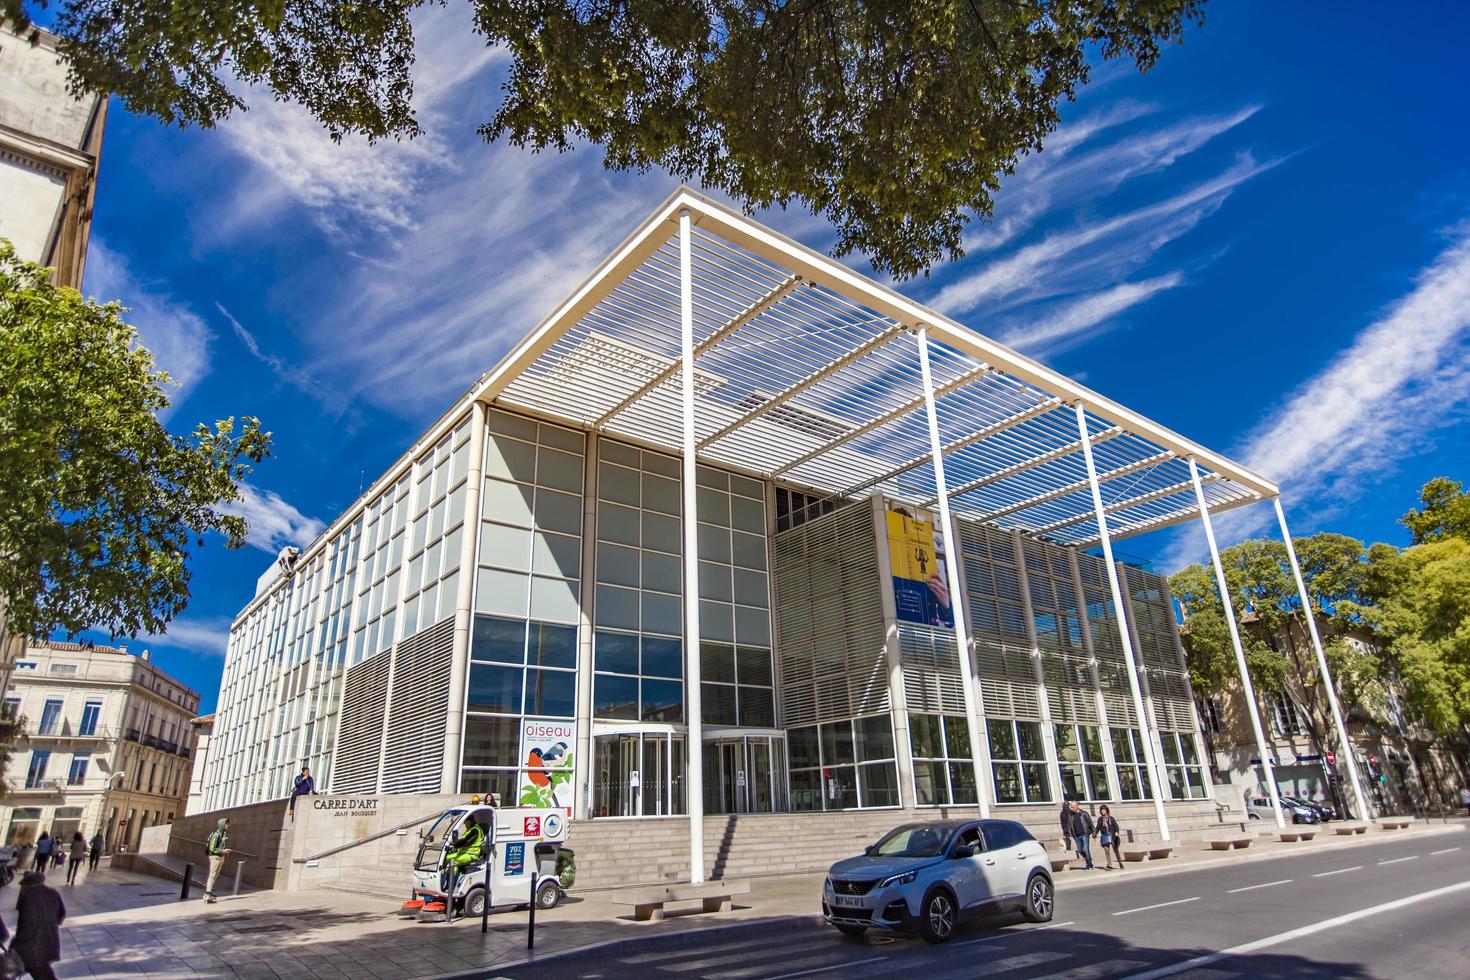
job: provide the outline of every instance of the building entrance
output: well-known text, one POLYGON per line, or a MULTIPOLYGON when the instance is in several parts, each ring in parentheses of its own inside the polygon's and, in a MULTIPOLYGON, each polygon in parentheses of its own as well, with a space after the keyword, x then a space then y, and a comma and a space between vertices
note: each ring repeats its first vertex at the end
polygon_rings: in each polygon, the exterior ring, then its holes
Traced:
POLYGON ((594 735, 593 814, 599 817, 659 816, 686 813, 685 790, 685 735, 669 731, 631 731, 594 735))
POLYGON ((704 741, 705 810, 710 813, 759 813, 785 811, 787 807, 784 736, 768 734, 732 736, 720 733, 704 741))

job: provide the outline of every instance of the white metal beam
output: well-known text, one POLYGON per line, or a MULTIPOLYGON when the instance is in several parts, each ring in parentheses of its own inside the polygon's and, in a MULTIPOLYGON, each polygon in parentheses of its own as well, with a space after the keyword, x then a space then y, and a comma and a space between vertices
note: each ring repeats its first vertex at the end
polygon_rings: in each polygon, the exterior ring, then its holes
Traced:
POLYGON ((679 214, 680 290, 681 325, 682 481, 685 693, 687 740, 685 755, 687 776, 685 797, 690 821, 690 882, 697 885, 704 881, 704 843, 701 660, 700 652, 697 475, 692 277, 692 241, 691 216, 687 210, 679 214))
MULTIPOLYGON (((1022 461, 1009 465, 984 476, 970 481, 958 488, 950 495, 954 498, 1000 481, 1040 465, 1066 456, 1076 452, 1082 447, 1080 441, 1073 441, 1022 461)), ((1093 434, 1090 441, 1094 445, 1128 434, 1126 430, 1118 425, 1093 434)), ((917 506, 932 506, 932 499, 917 506)))
POLYGON ((1268 788, 1274 817, 1279 828, 1285 827, 1273 763, 1264 734, 1254 688, 1241 642, 1228 583, 1220 557, 1196 462, 1191 456, 1189 463, 1191 477, 1216 579, 1217 586, 1238 668, 1252 729, 1268 788))
MULTIPOLYGON (((1188 490, 1192 485, 1190 481, 1184 481, 1129 498, 1125 498, 1107 505, 1103 510, 1110 516, 1121 511, 1175 495, 1188 490)), ((1022 529, 1027 533, 1042 534, 1064 527, 1086 522, 1094 517, 1092 513, 1086 512, 1079 515, 1075 515, 1040 526, 1022 529)), ((1206 482, 1219 479, 1217 474, 1207 474, 1202 478, 1206 482)))
MULTIPOLYGON (((1132 524, 1125 525, 1119 533, 1110 535, 1115 541, 1195 520, 1199 513, 1197 506, 1192 505, 1187 507, 1132 524)), ((1254 495, 1222 502, 1218 502, 1211 506, 1210 513, 1218 514, 1237 507, 1257 502, 1260 498, 1254 495)), ((1098 544, 1100 540, 1098 534, 1087 538, 1068 542, 1069 546, 1084 548, 1098 544)))
MULTIPOLYGON (((1083 479, 978 516, 981 521, 990 521, 1056 499, 1087 489, 1089 482, 1083 479)), ((1099 474, 1098 480, 1102 484, 1151 467, 1175 457, 1172 452, 1165 451, 1099 474)))
MULTIPOLYGON (((696 346, 694 352, 696 359, 783 299, 802 282, 801 276, 791 275, 748 306, 696 346)), ((601 430, 616 416, 679 373, 683 360, 676 360, 671 362, 654 378, 629 395, 593 422, 592 427, 601 430)))
POLYGON ((976 783, 979 812, 982 818, 989 818, 989 796, 993 791, 984 763, 981 721, 964 607, 964 597, 958 574, 959 552, 956 546, 945 484, 943 454, 941 449, 927 338, 925 328, 921 325, 916 332, 922 384, 926 396, 925 403, 931 458, 938 493, 939 522, 946 555, 946 585, 949 591, 955 640, 964 699, 971 754, 976 783))
POLYGON ((1139 726, 1145 757, 1145 763, 1149 771, 1154 805, 1161 836, 1166 841, 1171 840, 1163 798, 1167 785, 1161 780, 1155 748, 1155 740, 1149 728, 1149 716, 1146 712, 1142 697, 1126 607, 1107 529, 1107 522, 1091 446, 1086 406, 1079 401, 1075 406, 1080 442, 1088 475, 1096 519, 1098 523, 1106 568, 1126 666, 1131 698, 1139 726))

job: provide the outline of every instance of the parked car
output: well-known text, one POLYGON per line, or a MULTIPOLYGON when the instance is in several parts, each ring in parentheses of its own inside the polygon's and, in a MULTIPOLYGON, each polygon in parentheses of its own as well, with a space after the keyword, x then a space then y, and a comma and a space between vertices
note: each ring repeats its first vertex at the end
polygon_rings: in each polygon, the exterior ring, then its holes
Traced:
POLYGON ((1334 808, 1324 800, 1311 800, 1300 797, 1286 797, 1291 802, 1311 809, 1316 813, 1320 822, 1325 823, 1337 818, 1334 808))
MULTIPOLYGON (((1284 817, 1289 817, 1293 824, 1315 824, 1321 821, 1317 811, 1309 805, 1294 802, 1289 798, 1279 798, 1284 817)), ((1250 801, 1248 812, 1250 819, 1273 819, 1271 801, 1266 798, 1258 798, 1250 801)))
POLYGON ((992 819, 984 820, 923 822, 900 825, 865 850, 865 854, 834 863, 823 885, 822 917, 846 935, 860 936, 871 926, 916 933, 933 944, 948 941, 963 915, 986 912, 1020 911, 1033 923, 1051 920, 1054 906, 1053 882, 1046 850, 1019 822, 992 819))

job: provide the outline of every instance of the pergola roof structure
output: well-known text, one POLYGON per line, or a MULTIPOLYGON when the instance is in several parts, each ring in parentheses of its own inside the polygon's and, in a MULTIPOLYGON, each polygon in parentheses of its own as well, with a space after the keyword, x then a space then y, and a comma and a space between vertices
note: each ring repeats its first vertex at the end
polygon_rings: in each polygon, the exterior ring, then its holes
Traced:
POLYGON ((1127 537, 1198 517, 1187 459, 1198 461, 1211 513, 1278 495, 1275 484, 1088 388, 687 188, 680 188, 558 308, 471 389, 469 395, 675 453, 681 448, 679 215, 691 216, 697 459, 838 496, 877 491, 924 508, 937 502, 915 330, 927 330, 951 511, 958 515, 1074 547, 1098 543, 1099 533, 1082 453, 1075 404, 1085 407, 1111 538, 1127 537))

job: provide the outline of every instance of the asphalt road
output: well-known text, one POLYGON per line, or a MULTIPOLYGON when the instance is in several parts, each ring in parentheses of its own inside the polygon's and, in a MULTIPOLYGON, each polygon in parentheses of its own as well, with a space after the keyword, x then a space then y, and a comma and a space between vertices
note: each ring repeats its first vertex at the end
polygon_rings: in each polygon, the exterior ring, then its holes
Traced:
POLYGON ((950 943, 939 946, 873 931, 861 940, 846 939, 826 925, 775 920, 769 928, 697 945, 566 958, 503 973, 519 980, 542 978, 694 977, 781 980, 832 975, 909 976, 921 979, 1064 977, 1070 980, 1176 976, 1215 980, 1230 977, 1354 978, 1470 976, 1470 930, 1465 927, 1465 909, 1470 908, 1470 840, 1464 834, 1443 834, 1129 880, 1128 872, 1090 872, 1109 879, 1101 886, 1059 891, 1053 924, 1035 927, 1014 916, 978 920, 959 931, 950 943))

